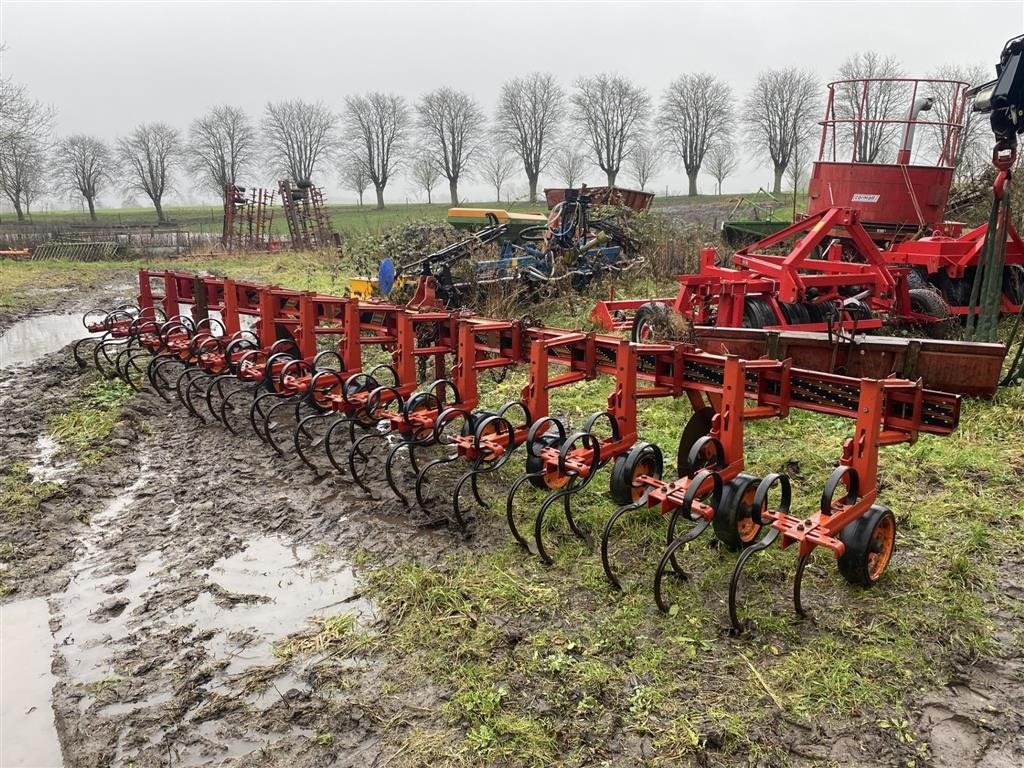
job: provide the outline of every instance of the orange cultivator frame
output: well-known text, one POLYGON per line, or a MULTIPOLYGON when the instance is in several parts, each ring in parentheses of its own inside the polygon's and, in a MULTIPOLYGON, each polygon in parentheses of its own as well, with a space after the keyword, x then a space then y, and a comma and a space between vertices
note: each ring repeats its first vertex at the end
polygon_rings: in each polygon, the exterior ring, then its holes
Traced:
POLYGON ((364 474, 376 441, 391 441, 384 464, 386 480, 400 501, 409 502, 392 470, 403 449, 416 473, 415 497, 422 508, 433 505, 422 490, 432 466, 467 461, 452 490, 451 519, 464 532, 469 524, 459 493, 468 486, 483 507, 479 478, 505 465, 520 447, 525 447, 525 471, 507 490, 504 508, 513 538, 548 564, 554 559, 545 538, 548 512, 560 505, 573 534, 588 536, 571 511, 571 499, 610 465, 610 494, 620 505, 604 526, 600 554, 610 582, 619 584, 608 553, 615 522, 628 511, 652 506, 671 516, 665 552, 656 571, 656 601, 665 609, 661 580, 669 567, 679 571, 678 549, 709 526, 727 547, 742 550, 731 587, 730 614, 737 629, 736 584, 749 557, 775 543, 798 546, 797 608, 800 576, 811 550, 822 545, 836 553, 846 578, 869 584, 883 573, 892 549, 892 514, 877 504, 878 451, 882 446, 915 441, 920 433, 948 435, 958 424, 960 397, 926 390, 919 381, 898 378, 860 379, 798 368, 788 359, 745 359, 733 354, 715 354, 685 342, 637 343, 617 336, 553 328, 432 308, 423 310, 214 278, 141 272, 139 306, 114 321, 135 370, 145 355, 150 382, 162 394, 173 387, 190 412, 200 417, 196 399, 204 390, 209 412, 235 432, 246 414, 254 432, 283 456, 291 445, 302 460, 319 471, 318 447, 332 467, 355 486, 374 492, 364 474), (851 419, 856 425, 826 486, 819 513, 803 520, 791 516, 789 479, 773 474, 762 480, 744 472, 744 424, 750 420, 786 417, 792 408, 851 419), (678 446, 679 479, 665 480, 661 449, 639 439, 639 401, 686 396, 695 410, 678 446), (605 377, 609 383, 608 403, 574 431, 551 411, 550 396, 554 390, 605 377), (493 412, 479 407, 481 375, 526 366, 530 378, 518 397, 493 412), (517 525, 515 498, 527 486, 542 491, 530 542, 517 525), (418 468, 416 451, 442 449, 443 455, 418 468), (369 365, 365 351, 379 345, 388 362, 369 365), (346 429, 349 443, 346 460, 335 453, 346 429), (685 519, 696 524, 678 537, 675 528, 685 519), (774 505, 767 499, 775 488, 782 498, 774 505), (433 379, 426 377, 429 361, 434 360, 433 379))

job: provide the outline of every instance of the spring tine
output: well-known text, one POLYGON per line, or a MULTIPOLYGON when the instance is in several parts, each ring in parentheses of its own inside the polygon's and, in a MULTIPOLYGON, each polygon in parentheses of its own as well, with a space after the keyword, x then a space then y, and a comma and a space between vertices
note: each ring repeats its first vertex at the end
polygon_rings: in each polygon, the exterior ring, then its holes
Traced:
POLYGON ((88 363, 83 354, 82 348, 85 344, 90 342, 95 343, 97 337, 87 336, 76 341, 72 348, 73 357, 78 367, 83 369, 87 367, 88 363))
POLYGON ((333 414, 327 413, 313 413, 301 419, 296 425, 293 435, 293 443, 296 453, 300 460, 310 468, 316 471, 318 469, 306 452, 303 446, 303 436, 310 441, 310 447, 313 448, 322 443, 322 437, 319 442, 308 430, 308 425, 313 423, 319 419, 330 419, 333 414))
POLYGON ((602 567, 609 582, 614 588, 621 591, 623 587, 611 566, 609 554, 609 542, 613 528, 618 519, 628 512, 639 509, 645 505, 645 497, 637 501, 620 507, 608 518, 603 528, 601 538, 601 555, 602 567))
POLYGON ((382 439, 386 438, 386 434, 376 433, 370 433, 361 437, 353 444, 348 453, 348 463, 351 479, 362 489, 367 493, 372 495, 371 489, 359 478, 356 466, 356 456, 357 452, 365 459, 369 459, 368 455, 362 452, 361 447, 361 443, 374 439, 382 439))
POLYGON ((144 351, 135 353, 129 357, 125 364, 126 380, 129 386, 136 392, 140 391, 146 377, 146 373, 144 369, 139 366, 136 361, 141 357, 148 354, 144 351), (137 375, 137 380, 132 378, 131 373, 133 369, 137 375))
POLYGON ((220 421, 219 409, 214 408, 213 403, 213 392, 215 388, 222 400, 224 396, 222 387, 224 382, 228 379, 236 378, 230 374, 219 374, 212 377, 208 383, 205 394, 205 398, 207 409, 215 420, 220 421))
POLYGON ((231 400, 239 395, 252 393, 244 387, 232 391, 224 398, 219 409, 220 413, 220 420, 228 429, 234 435, 238 435, 238 432, 228 416, 228 410, 234 411, 236 407, 231 404, 231 400))
POLYGON ((403 448, 408 448, 411 461, 415 472, 415 465, 413 443, 406 441, 402 441, 393 446, 389 451, 386 457, 385 464, 385 476, 389 487, 405 508, 409 506, 407 497, 399 488, 393 470, 394 461, 399 450, 403 448))
POLYGON ((536 472, 529 472, 519 476, 512 484, 506 496, 506 517, 509 528, 514 538, 519 545, 528 552, 532 552, 529 543, 519 530, 514 517, 514 497, 518 489, 533 479, 541 476, 544 472, 538 471, 536 472))
MULTIPOLYGON (((543 543, 543 519, 548 509, 557 501, 561 499, 566 499, 566 512, 571 521, 571 515, 568 510, 568 499, 576 490, 576 477, 572 477, 566 486, 548 495, 541 504, 535 520, 534 535, 534 540, 538 555, 543 563, 547 565, 552 565, 554 561, 547 552, 543 543)), ((576 527, 573 525, 574 533, 576 527)))
POLYGON ((663 596, 663 581, 666 570, 670 564, 677 575, 682 579, 686 580, 686 575, 676 560, 676 553, 681 547, 700 536, 710 525, 711 520, 702 518, 699 522, 683 535, 673 540, 668 546, 662 556, 655 571, 654 590, 656 604, 661 611, 666 614, 670 611, 670 606, 663 596))
POLYGON ((346 425, 350 427, 350 435, 355 435, 351 430, 351 420, 343 417, 335 422, 330 426, 325 434, 324 441, 325 451, 330 464, 341 474, 346 474, 346 469, 336 460, 331 444, 331 439, 336 429, 346 425))
MULTIPOLYGON (((288 406, 292 404, 291 398, 285 398, 271 406, 267 411, 263 421, 264 425, 264 433, 268 443, 279 456, 284 457, 285 454, 274 435, 274 426, 276 426, 274 419, 275 411, 288 406)), ((298 411, 296 408, 296 420, 298 420, 298 411)))
POLYGON ((202 375, 193 377, 186 386, 185 391, 185 398, 186 406, 193 415, 197 417, 200 421, 205 423, 205 419, 202 414, 198 411, 193 400, 193 392, 198 391, 200 387, 204 387, 207 383, 213 377, 204 372, 202 375))
POLYGON ((800 618, 806 618, 806 614, 802 607, 801 596, 802 581, 806 565, 814 549, 810 549, 799 557, 793 585, 793 598, 795 611, 800 618))
POLYGON ((740 555, 736 563, 730 580, 729 593, 729 613, 731 625, 731 633, 737 635, 743 633, 743 627, 737 613, 737 592, 740 575, 745 565, 753 555, 766 550, 775 542, 779 535, 779 531, 773 528, 759 541, 745 549, 740 555))
POLYGON ((457 453, 427 462, 417 475, 415 486, 415 494, 417 502, 425 510, 428 506, 427 500, 423 497, 423 486, 426 481, 426 476, 433 467, 453 462, 458 458, 457 453))

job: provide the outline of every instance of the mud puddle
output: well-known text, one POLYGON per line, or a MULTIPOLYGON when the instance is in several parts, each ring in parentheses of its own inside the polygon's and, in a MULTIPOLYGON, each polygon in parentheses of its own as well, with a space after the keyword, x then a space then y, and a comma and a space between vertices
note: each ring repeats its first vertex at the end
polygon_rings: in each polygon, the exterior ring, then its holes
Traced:
POLYGON ((63 764, 50 696, 56 680, 51 672, 51 657, 53 642, 49 627, 49 610, 44 599, 36 598, 0 605, 0 679, 3 687, 0 716, 0 766, 11 768, 18 766, 59 766, 63 764))
POLYGON ((32 480, 37 483, 63 483, 79 466, 78 462, 71 459, 59 457, 61 445, 50 435, 45 433, 39 435, 36 441, 35 452, 27 471, 32 480))
POLYGON ((222 673, 232 677, 254 667, 274 663, 273 644, 318 615, 352 612, 361 617, 369 612, 369 606, 357 596, 354 574, 347 564, 336 561, 326 563, 317 560, 312 549, 290 544, 281 536, 263 536, 251 539, 241 551, 219 560, 205 572, 211 588, 169 618, 178 624, 192 624, 197 634, 211 636, 204 642, 211 657, 228 662, 222 673))
POLYGON ((57 351, 76 340, 88 335, 82 323, 82 316, 78 314, 47 314, 28 317, 12 325, 0 338, 0 369, 30 363, 49 353, 57 351))

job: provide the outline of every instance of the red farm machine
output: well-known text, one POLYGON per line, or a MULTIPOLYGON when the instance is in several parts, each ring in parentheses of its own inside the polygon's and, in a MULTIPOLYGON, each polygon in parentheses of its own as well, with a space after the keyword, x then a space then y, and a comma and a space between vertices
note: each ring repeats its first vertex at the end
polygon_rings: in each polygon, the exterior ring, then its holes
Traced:
MULTIPOLYGON (((295 457, 319 474, 327 471, 367 496, 388 495, 408 510, 439 513, 464 535, 483 520, 487 487, 504 495, 503 511, 513 540, 547 564, 561 556, 550 528, 560 513, 570 533, 589 541, 589 533, 574 514, 572 501, 608 466, 609 496, 617 505, 600 530, 600 559, 611 587, 621 585, 619 519, 638 510, 657 510, 668 531, 654 572, 655 601, 668 613, 665 576, 685 576, 683 546, 708 530, 726 550, 738 552, 729 586, 729 618, 734 631, 744 627, 736 589, 750 557, 774 545, 797 551, 793 603, 802 615, 801 580, 810 556, 819 548, 830 550, 847 582, 868 586, 882 578, 895 548, 896 516, 880 499, 879 462, 883 448, 950 433, 959 425, 961 395, 936 390, 936 384, 993 392, 1005 349, 1002 345, 882 338, 823 349, 799 331, 720 328, 702 339, 660 341, 549 327, 531 319, 496 319, 424 302, 407 305, 288 289, 208 276, 142 270, 137 304, 87 314, 83 321, 92 336, 74 346, 75 359, 138 388, 147 387, 203 422, 219 422, 232 433, 251 432, 279 457, 295 457), (835 444, 835 461, 809 514, 795 505, 788 476, 755 476, 745 458, 745 430, 753 421, 786 418, 794 410, 846 420, 850 428, 835 444), (694 410, 673 449, 676 472, 666 471, 665 451, 640 437, 639 408, 685 398, 694 410), (560 391, 583 382, 605 387, 605 404, 574 427, 552 401, 560 391), (483 383, 514 368, 526 373, 519 393, 500 406, 486 403, 483 383), (964 378, 947 363, 971 355, 978 361, 964 378), (517 477, 498 472, 516 457, 524 459, 517 477), (537 496, 530 516, 526 495, 537 496)), ((907 267, 887 270, 871 228, 884 223, 846 204, 813 211, 797 226, 802 244, 790 257, 747 251, 730 272, 712 273, 719 289, 704 296, 724 313, 762 296, 778 326, 795 306, 833 303, 836 324, 856 321, 848 301, 898 304, 907 288, 907 267), (814 262, 818 270, 791 270, 790 258, 814 262), (842 258, 851 247, 865 262, 842 258), (756 290, 744 287, 760 271, 756 290)), ((989 96, 999 161, 1012 162, 1024 96, 1019 45, 998 71, 1012 74, 1011 96, 1004 100, 1002 79, 989 96)), ((1004 266, 989 235, 977 267, 992 290, 1004 266)), ((927 187, 929 176, 896 165, 872 192, 847 192, 880 196, 902 176, 927 187)), ((1005 222, 1006 196, 997 194, 992 220, 1005 222)), ((1009 173, 1004 171, 996 192, 1006 192, 1009 173)), ((834 167, 835 178, 860 169, 834 167)))
MULTIPOLYGON (((700 325, 821 331, 841 328, 868 330, 888 325, 908 325, 945 335, 951 315, 967 315, 973 279, 989 225, 966 230, 962 224, 943 220, 967 109, 968 84, 953 81, 913 79, 861 79, 830 82, 817 157, 810 180, 807 211, 791 225, 733 253, 730 265, 714 247, 703 248, 697 273, 680 275, 678 293, 672 298, 599 302, 591 316, 605 328, 633 328, 634 339, 642 338, 663 306, 669 306, 700 325)), ((1024 299, 1024 244, 1011 225, 1005 231, 1007 246, 1001 283, 1003 312, 1016 312, 1024 299)))

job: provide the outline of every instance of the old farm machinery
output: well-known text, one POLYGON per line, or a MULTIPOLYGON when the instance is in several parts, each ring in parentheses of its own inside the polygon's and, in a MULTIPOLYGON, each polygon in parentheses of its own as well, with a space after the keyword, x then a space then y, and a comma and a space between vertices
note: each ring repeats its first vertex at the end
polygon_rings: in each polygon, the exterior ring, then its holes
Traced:
MULTIPOLYGON (((909 79, 861 79, 830 83, 818 154, 811 176, 807 213, 790 225, 736 251, 728 261, 712 246, 702 250, 697 273, 678 276, 679 290, 673 299, 600 301, 591 316, 606 328, 632 328, 635 340, 646 336, 661 307, 667 306, 702 325, 728 327, 871 330, 885 325, 908 325, 940 336, 949 332, 949 317, 968 314, 973 280, 989 225, 967 230, 960 223, 943 221, 966 108, 967 84, 952 81, 909 79), (877 105, 905 104, 903 112, 877 105)), ((998 277, 1002 312, 1017 312, 1024 299, 1024 244, 1011 225, 999 232, 1006 244, 1005 266, 998 277)))
MULTIPOLYGON (((514 286, 529 296, 544 295, 563 287, 582 290, 601 274, 622 271, 636 265, 637 246, 619 224, 609 219, 593 219, 591 213, 592 199, 588 189, 561 189, 547 218, 534 214, 510 215, 507 211, 482 209, 451 209, 448 218, 462 228, 479 221, 484 225, 462 240, 420 258, 397 264, 388 257, 380 263, 376 279, 354 278, 350 283, 351 293, 362 298, 398 296, 401 288, 415 285, 415 295, 409 303, 414 306, 438 306, 456 308, 474 305, 477 292, 496 285, 514 286), (496 258, 480 258, 489 248, 496 251, 496 258)), ((644 210, 653 195, 642 197, 612 197, 606 189, 604 199, 624 201, 637 210, 644 210)))
MULTIPOLYGON (((881 446, 915 441, 920 433, 948 435, 958 424, 960 397, 925 389, 919 379, 847 377, 794 367, 791 360, 753 359, 713 353, 687 342, 632 342, 622 337, 546 327, 531 319, 499 320, 436 307, 424 309, 179 273, 141 271, 138 305, 86 317, 94 336, 91 358, 107 375, 120 375, 136 388, 148 384, 169 401, 178 400, 194 417, 222 422, 235 433, 250 429, 280 455, 294 454, 319 471, 332 471, 366 493, 385 492, 404 502, 445 513, 458 530, 467 530, 469 495, 475 506, 486 507, 485 481, 518 455, 524 472, 506 488, 505 511, 514 539, 548 563, 556 558, 549 532, 551 514, 558 509, 575 535, 589 535, 573 514, 572 500, 608 466, 611 498, 621 507, 606 524, 601 547, 609 580, 618 582, 610 548, 616 522, 627 510, 655 506, 670 518, 664 563, 656 571, 660 604, 665 568, 676 568, 679 540, 709 528, 728 547, 765 546, 766 540, 799 546, 801 568, 811 550, 822 545, 835 553, 847 580, 869 584, 881 576, 893 545, 892 517, 877 502, 877 460, 881 446), (851 419, 855 429, 837 453, 838 467, 826 484, 821 511, 812 518, 791 517, 786 479, 761 479, 744 472, 743 427, 747 420, 785 417, 794 408, 851 419), (666 480, 661 448, 639 438, 640 401, 686 397, 696 410, 677 448, 678 480, 666 480), (585 381, 607 381, 608 404, 574 429, 550 405, 557 390, 585 381), (529 372, 519 397, 491 410, 481 403, 481 382, 516 366, 529 372), (528 532, 519 523, 526 488, 543 495, 528 532), (440 466, 461 466, 448 491, 439 495, 440 466), (372 465, 376 458, 385 482, 375 480, 372 465), (695 525, 688 531, 677 530, 684 520, 695 525)), ((84 343, 77 357, 88 360, 84 343)))

